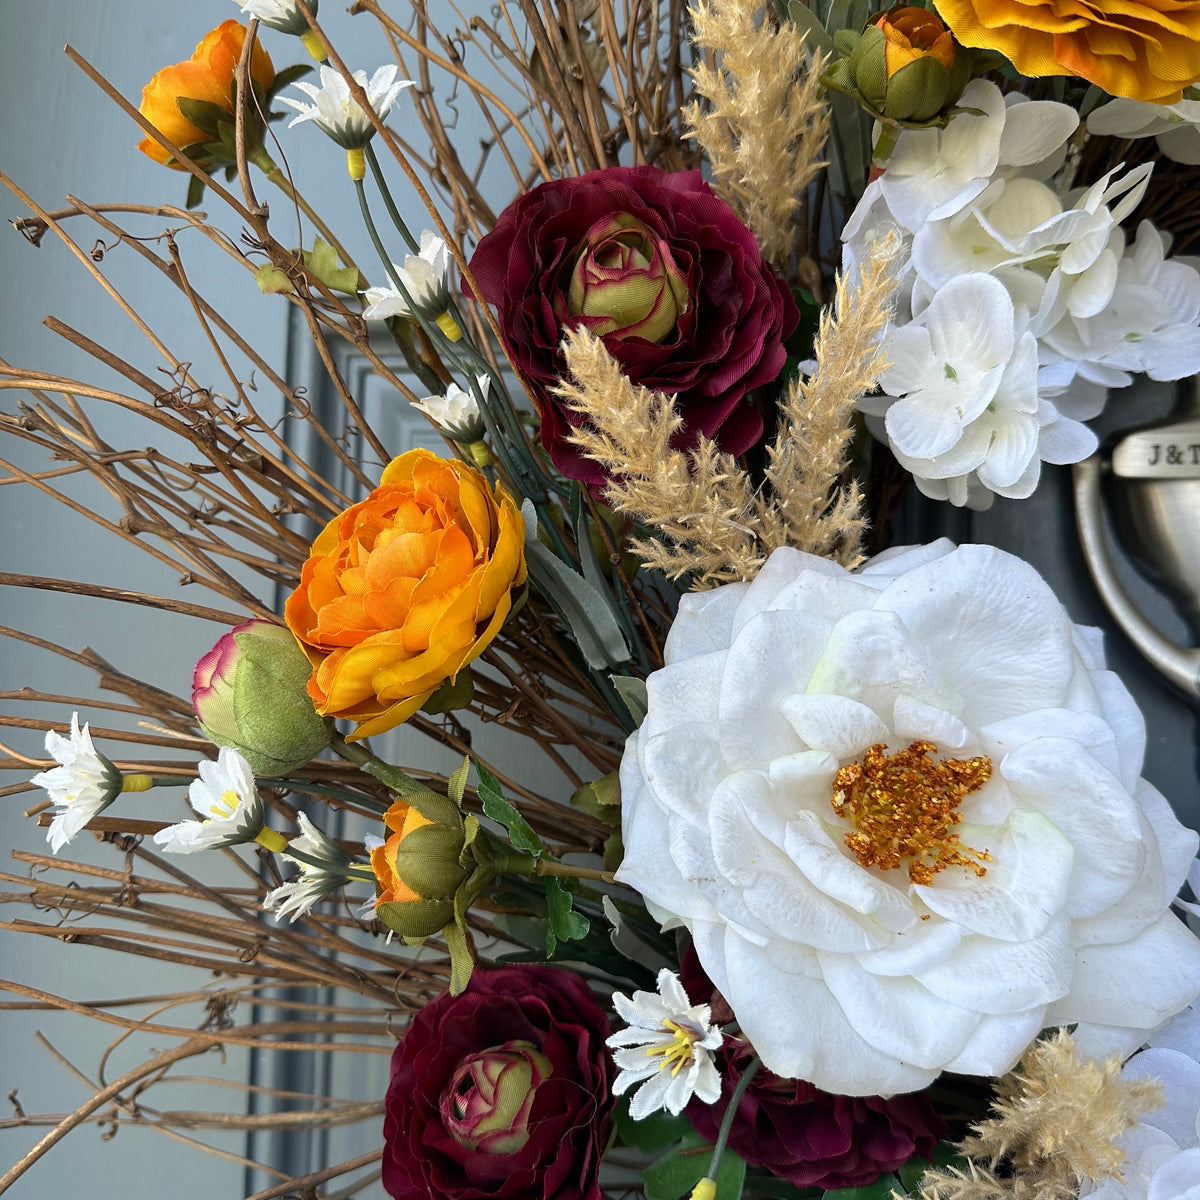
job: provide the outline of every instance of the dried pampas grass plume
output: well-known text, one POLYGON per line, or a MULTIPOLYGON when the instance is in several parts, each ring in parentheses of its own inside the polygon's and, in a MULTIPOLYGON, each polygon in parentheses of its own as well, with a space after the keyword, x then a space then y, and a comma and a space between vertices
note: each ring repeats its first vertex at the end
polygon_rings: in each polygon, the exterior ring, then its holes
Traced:
POLYGON ((991 1115, 976 1126, 960 1148, 969 1161, 965 1170, 929 1170, 921 1180, 921 1200, 1074 1200, 1083 1181, 1119 1176, 1126 1157, 1115 1141, 1145 1113, 1163 1106, 1162 1086, 1151 1078, 1124 1080, 1119 1056, 1100 1064, 1079 1058, 1073 1037, 1062 1029, 1030 1049, 1017 1069, 999 1080, 991 1115))
POLYGON ((687 575, 698 586, 753 578, 771 551, 785 545, 834 559, 849 567, 859 563, 861 534, 865 526, 857 484, 841 482, 847 469, 852 416, 861 397, 872 389, 883 366, 878 343, 889 317, 894 286, 892 269, 898 238, 878 244, 878 255, 860 269, 857 280, 839 278, 834 306, 824 314, 815 347, 817 369, 810 378, 793 380, 781 405, 778 436, 770 449, 764 492, 758 492, 738 462, 703 435, 687 453, 670 445, 682 422, 670 397, 633 384, 599 339, 581 328, 567 332, 563 345, 568 377, 554 392, 589 421, 571 432, 571 441, 611 474, 604 495, 610 506, 655 532, 633 545, 644 562, 675 579, 687 575))
POLYGON ((754 232, 766 258, 777 264, 787 263, 803 224, 796 219, 805 190, 824 164, 818 160, 828 135, 830 118, 819 81, 827 59, 820 55, 809 65, 804 36, 790 23, 777 23, 762 0, 698 0, 688 9, 694 26, 693 45, 709 53, 711 61, 697 65, 691 72, 697 93, 708 103, 693 102, 683 109, 686 135, 695 138, 710 160, 714 186, 754 232))

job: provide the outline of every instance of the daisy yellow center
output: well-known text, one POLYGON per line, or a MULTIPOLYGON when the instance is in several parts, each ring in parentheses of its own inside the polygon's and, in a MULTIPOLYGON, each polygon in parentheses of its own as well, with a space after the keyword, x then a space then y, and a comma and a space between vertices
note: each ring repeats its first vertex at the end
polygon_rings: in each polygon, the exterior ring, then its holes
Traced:
POLYGON ((693 1032, 671 1020, 666 1020, 661 1033, 671 1035, 671 1042, 647 1047, 646 1052, 649 1057, 663 1056, 663 1061, 660 1065, 660 1069, 670 1068, 672 1075, 676 1075, 685 1067, 692 1063, 694 1055, 693 1047, 695 1039, 693 1032))
POLYGON ((233 817, 239 805, 239 798, 237 792, 232 789, 225 789, 219 799, 212 804, 210 811, 224 818, 233 817))
POLYGON ((959 835, 950 831, 962 819, 957 809, 964 798, 984 785, 993 773, 990 757, 932 760, 938 749, 932 742, 918 741, 889 755, 881 742, 870 747, 861 760, 840 768, 834 779, 832 802, 835 813, 853 822, 854 830, 845 834, 844 843, 862 866, 887 870, 899 867, 907 860, 910 881, 921 884, 931 883, 934 876, 949 866, 965 866, 981 878, 987 872, 982 863, 991 861, 991 854, 961 845, 959 835))

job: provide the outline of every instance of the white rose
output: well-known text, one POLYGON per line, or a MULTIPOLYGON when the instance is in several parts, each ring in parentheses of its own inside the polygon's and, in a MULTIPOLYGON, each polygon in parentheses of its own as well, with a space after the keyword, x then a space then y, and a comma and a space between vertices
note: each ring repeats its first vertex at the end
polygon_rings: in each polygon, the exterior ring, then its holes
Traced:
POLYGON ((791 549, 776 550, 754 581, 685 596, 665 647, 666 666, 648 679, 649 714, 627 744, 621 775, 625 859, 617 878, 639 890, 658 919, 690 928, 700 960, 769 1070, 840 1094, 884 1094, 921 1088, 944 1070, 981 1075, 1003 1074, 1044 1026, 1080 1022, 1130 1050, 1200 993, 1200 941, 1167 909, 1196 853, 1197 835, 1181 826, 1160 794, 1139 776, 1145 741, 1143 721, 1126 689, 1104 667, 1097 631, 1075 627, 1042 579, 1025 563, 994 548, 941 543, 883 554, 856 573, 791 549), (951 760, 975 788, 958 800, 959 824, 935 826, 899 866, 884 868, 890 838, 918 837, 918 808, 950 807, 930 763, 951 760), (862 798, 841 769, 923 742, 936 745, 933 759, 909 752, 908 780, 880 779, 880 796, 862 798), (857 821, 834 811, 835 781, 860 808, 857 821))

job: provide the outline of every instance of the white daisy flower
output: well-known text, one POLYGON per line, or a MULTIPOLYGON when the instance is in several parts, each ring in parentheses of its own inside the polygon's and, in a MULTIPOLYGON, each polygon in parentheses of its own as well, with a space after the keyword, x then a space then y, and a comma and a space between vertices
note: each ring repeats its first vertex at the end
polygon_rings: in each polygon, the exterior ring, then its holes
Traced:
POLYGON ((55 806, 56 814, 49 828, 47 837, 53 852, 57 853, 122 791, 123 776, 113 763, 94 748, 87 723, 80 729, 76 711, 72 716, 70 735, 66 738, 53 730, 47 731, 45 742, 46 752, 61 765, 31 777, 33 784, 46 790, 55 806))
MULTIPOLYGON (((472 443, 483 437, 484 425, 479 405, 473 392, 462 389, 452 382, 443 396, 429 396, 419 401, 413 402, 413 406, 427 415, 451 438, 462 443, 472 443)), ((481 375, 476 378, 480 392, 486 401, 490 384, 487 375, 481 375)))
MULTIPOLYGON (((289 128, 311 119, 336 142, 347 149, 360 149, 368 143, 375 131, 369 116, 351 96, 349 85, 338 72, 326 66, 320 66, 320 88, 303 81, 293 85, 311 98, 311 104, 285 96, 280 97, 282 102, 297 110, 299 115, 289 123, 289 128)), ((353 77, 366 91, 371 107, 381 120, 385 118, 402 90, 413 85, 412 80, 396 80, 397 65, 389 64, 378 69, 369 81, 364 70, 353 72, 353 77)))
POLYGON ((263 805, 257 790, 253 771, 243 756, 231 747, 221 747, 216 762, 201 760, 198 765, 200 778, 191 782, 188 795, 189 803, 202 819, 198 821, 185 821, 158 831, 153 838, 165 851, 173 853, 191 853, 212 848, 220 848, 259 839, 270 834, 270 848, 278 850, 286 848, 286 841, 279 835, 265 828, 263 805))
MULTIPOLYGON (((428 229, 421 234, 419 255, 407 255, 403 266, 392 264, 392 269, 401 280, 419 315, 435 320, 447 311, 449 300, 450 255, 445 241, 428 229)), ((365 293, 367 305, 362 314, 368 319, 383 319, 396 316, 412 316, 409 304, 397 287, 369 287, 365 293)))
POLYGON ((677 975, 664 968, 657 978, 658 993, 635 991, 632 999, 618 992, 612 998, 618 1014, 630 1026, 608 1037, 606 1044, 615 1049, 614 1060, 620 1072, 612 1089, 617 1096, 642 1083, 630 1106, 630 1116, 637 1121, 662 1108, 677 1116, 694 1095, 707 1104, 715 1102, 721 1096, 721 1081, 711 1053, 720 1047, 724 1036, 712 1023, 709 1005, 692 1005, 677 975))
MULTIPOLYGON (((255 17, 265 25, 278 31, 299 36, 310 30, 307 20, 294 0, 232 0, 238 3, 243 14, 255 17)), ((315 18, 318 8, 318 0, 307 0, 307 7, 315 18)))
POLYGON ((291 923, 307 914, 315 904, 340 889, 353 878, 348 871, 350 859, 339 845, 314 826, 304 813, 298 813, 301 835, 289 842, 289 850, 305 855, 303 859, 290 852, 284 856, 300 867, 300 873, 266 895, 263 908, 274 912, 277 922, 287 916, 291 923))

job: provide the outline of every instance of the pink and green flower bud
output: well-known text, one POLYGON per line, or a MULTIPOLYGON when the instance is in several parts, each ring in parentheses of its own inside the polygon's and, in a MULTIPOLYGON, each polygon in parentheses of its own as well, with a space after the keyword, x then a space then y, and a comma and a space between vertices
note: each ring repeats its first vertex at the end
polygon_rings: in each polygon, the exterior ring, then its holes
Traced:
POLYGON ((834 40, 842 56, 826 73, 822 80, 827 86, 855 97, 871 114, 886 121, 917 125, 940 122, 948 115, 975 72, 976 60, 972 52, 959 45, 935 13, 914 5, 900 5, 876 16, 861 34, 841 30, 834 40))
POLYGON ((215 744, 239 750, 257 776, 278 776, 303 765, 329 746, 333 723, 316 712, 306 687, 313 668, 287 628, 257 618, 231 630, 196 665, 193 680, 192 704, 205 735, 215 744))
POLYGON ((584 324, 595 336, 613 335, 622 340, 634 337, 661 344, 672 332, 689 305, 687 278, 674 259, 669 244, 633 216, 624 213, 603 218, 589 229, 574 264, 566 292, 566 315, 584 318, 584 324))
POLYGON ((552 1062, 528 1041, 514 1040, 473 1055, 461 1064, 441 1097, 440 1105, 443 1127, 459 1144, 472 1151, 487 1155, 512 1155, 523 1149, 530 1137, 529 1123, 537 1090, 553 1073, 552 1062))

